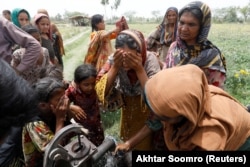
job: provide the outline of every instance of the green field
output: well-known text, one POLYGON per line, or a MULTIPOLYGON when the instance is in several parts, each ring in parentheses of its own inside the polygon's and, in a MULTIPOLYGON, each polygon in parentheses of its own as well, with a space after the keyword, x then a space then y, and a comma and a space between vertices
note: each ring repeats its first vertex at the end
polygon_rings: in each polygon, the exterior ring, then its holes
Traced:
MULTIPOLYGON (((208 39, 210 39, 217 47, 221 49, 222 53, 225 55, 227 64, 227 72, 226 91, 227 91, 236 98, 244 105, 250 104, 250 40, 250 24, 213 24, 211 28, 210 33, 208 39)), ((87 33, 77 40, 70 44, 66 45, 66 56, 64 56, 64 75, 66 80, 72 80, 73 76, 73 72, 76 66, 82 63, 83 58, 87 48, 89 40, 90 28, 88 27, 81 27, 61 26, 59 27, 65 41, 80 33, 85 31, 87 33)), ((106 134, 116 136, 118 132, 119 116, 119 112, 114 113, 107 113, 103 114, 103 123, 106 130, 106 134)), ((146 36, 158 25, 154 24, 129 24, 130 28, 139 30, 146 36)), ((108 30, 113 27, 107 24, 106 29, 108 30)))

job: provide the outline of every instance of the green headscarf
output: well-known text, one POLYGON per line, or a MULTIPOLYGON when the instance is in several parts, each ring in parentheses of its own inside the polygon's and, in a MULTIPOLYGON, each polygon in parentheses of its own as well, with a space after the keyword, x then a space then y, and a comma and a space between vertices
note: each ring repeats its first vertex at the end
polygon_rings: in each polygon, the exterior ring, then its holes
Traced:
POLYGON ((17 26, 20 28, 21 28, 21 26, 18 20, 18 17, 21 12, 23 12, 27 13, 29 21, 30 21, 30 15, 28 11, 24 9, 20 8, 17 8, 13 9, 13 10, 11 14, 12 22, 17 26))

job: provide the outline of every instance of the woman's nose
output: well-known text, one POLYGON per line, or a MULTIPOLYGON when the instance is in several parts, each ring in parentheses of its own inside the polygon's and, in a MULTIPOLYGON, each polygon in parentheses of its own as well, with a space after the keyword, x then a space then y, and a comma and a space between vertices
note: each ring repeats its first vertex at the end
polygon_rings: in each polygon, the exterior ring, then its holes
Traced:
POLYGON ((183 31, 188 30, 188 26, 186 25, 182 25, 181 28, 182 31, 185 30, 183 31))

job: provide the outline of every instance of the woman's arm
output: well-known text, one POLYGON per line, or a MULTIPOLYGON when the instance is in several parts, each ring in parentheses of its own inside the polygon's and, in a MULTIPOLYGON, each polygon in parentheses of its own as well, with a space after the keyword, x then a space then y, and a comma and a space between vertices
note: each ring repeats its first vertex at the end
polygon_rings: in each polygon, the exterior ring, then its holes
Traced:
POLYGON ((107 82, 105 92, 105 96, 108 93, 111 88, 112 85, 115 80, 116 77, 118 72, 122 65, 122 59, 123 61, 122 57, 123 51, 119 49, 117 49, 114 54, 113 59, 114 62, 107 74, 107 82))
MULTIPOLYGON (((2 27, 3 38, 7 39, 6 42, 10 42, 10 46, 12 42, 12 44, 16 44, 20 45, 23 48, 25 48, 25 52, 21 61, 18 66, 14 69, 21 73, 31 67, 36 64, 37 58, 39 57, 40 53, 41 46, 39 42, 30 35, 26 33, 22 30, 18 28, 12 23, 4 19, 2 19, 0 23, 2 27)), ((4 44, 4 46, 8 47, 8 44, 4 44)))
POLYGON ((145 125, 132 137, 124 143, 118 144, 115 150, 116 153, 119 150, 125 151, 129 151, 135 147, 137 145, 144 139, 150 135, 154 132, 161 130, 162 130, 162 124, 160 120, 156 118, 156 117, 151 111, 151 114, 149 116, 148 120, 147 120, 145 125))
POLYGON ((115 152, 119 151, 119 150, 123 151, 127 151, 126 152, 131 150, 132 149, 144 139, 151 134, 152 134, 153 130, 152 130, 146 125, 144 125, 143 128, 139 129, 141 130, 135 134, 136 135, 132 137, 124 143, 118 144, 116 147, 115 152))
POLYGON ((101 34, 101 39, 102 39, 113 36, 113 38, 116 37, 116 36, 120 31, 119 27, 117 27, 114 29, 109 31, 105 31, 105 32, 101 34))
POLYGON ((56 117, 56 122, 55 133, 56 133, 61 129, 64 127, 64 123, 66 120, 67 114, 69 110, 70 101, 69 100, 67 96, 66 95, 62 97, 61 98, 59 102, 58 102, 57 106, 55 106, 51 105, 51 108, 56 117))
POLYGON ((128 53, 124 58, 124 60, 130 69, 133 69, 135 71, 139 81, 142 88, 143 90, 145 85, 145 84, 148 79, 147 73, 146 72, 142 64, 142 58, 139 53, 133 54, 135 53, 128 53))

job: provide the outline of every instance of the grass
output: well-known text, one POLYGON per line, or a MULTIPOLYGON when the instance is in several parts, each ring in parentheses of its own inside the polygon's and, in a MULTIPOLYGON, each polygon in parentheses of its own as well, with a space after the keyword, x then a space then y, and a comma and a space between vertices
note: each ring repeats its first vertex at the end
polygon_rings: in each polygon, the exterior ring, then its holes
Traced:
MULTIPOLYGON (((75 68, 83 62, 83 59, 88 46, 89 39, 89 35, 90 34, 86 33, 78 39, 71 43, 67 45, 66 44, 65 51, 66 55, 63 57, 64 65, 64 77, 65 79, 70 81, 73 79, 73 75, 75 68)), ((79 31, 79 29, 78 29, 73 32, 79 32, 69 37, 76 35, 77 35, 83 31, 88 31, 88 29, 79 31)))
MULTIPOLYGON (((72 80, 73 76, 73 72, 74 70, 82 61, 86 52, 88 45, 90 32, 90 27, 76 27, 69 25, 61 25, 58 27, 63 37, 64 42, 67 43, 68 40, 81 33, 87 31, 89 31, 89 33, 87 33, 79 39, 68 45, 66 45, 65 50, 66 54, 63 58, 64 64, 64 75, 65 79, 70 80, 72 80)), ((138 29, 139 27, 145 36, 158 25, 154 24, 136 24, 134 25, 130 25, 130 28, 134 29, 138 29)), ((111 30, 114 26, 108 25, 106 27, 107 30, 111 30)), ((115 40, 111 41, 114 42, 114 41, 115 40)))
MULTIPOLYGON (((222 52, 225 55, 227 64, 227 79, 225 87, 225 90, 229 92, 233 96, 238 99, 241 103, 245 105, 250 104, 250 63, 250 44, 249 40, 250 34, 250 24, 213 24, 211 28, 210 33, 208 39, 214 43, 222 52)), ((89 40, 89 32, 82 37, 66 47, 66 56, 63 58, 64 62, 64 71, 65 79, 72 80, 73 72, 76 67, 77 66, 82 63, 82 61, 86 52, 89 40)), ((120 111, 112 113, 102 113, 103 126, 104 126, 106 135, 111 135, 118 139, 119 125, 120 111)), ((65 40, 84 31, 89 28, 63 26, 59 27, 62 34, 65 40)), ((158 25, 155 24, 132 24, 128 26, 132 29, 136 29, 139 30, 143 33, 145 37, 158 25)), ((107 25, 105 29, 109 30, 115 26, 107 25)))
POLYGON ((225 87, 226 91, 227 91, 245 105, 250 104, 250 89, 249 85, 250 81, 250 45, 249 41, 250 31, 250 24, 216 24, 213 25, 210 33, 209 38, 217 47, 221 49, 222 53, 225 55, 227 64, 227 79, 225 87))
POLYGON ((87 27, 81 27, 73 26, 69 24, 59 24, 58 26, 57 24, 59 31, 60 29, 60 33, 62 34, 63 39, 68 39, 86 30, 86 29, 90 29, 87 27))

